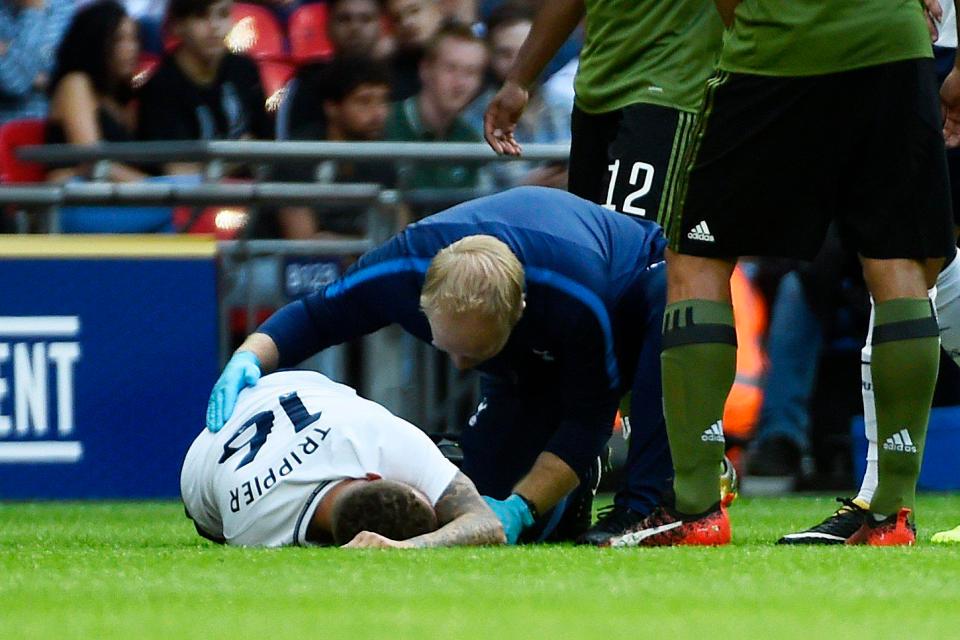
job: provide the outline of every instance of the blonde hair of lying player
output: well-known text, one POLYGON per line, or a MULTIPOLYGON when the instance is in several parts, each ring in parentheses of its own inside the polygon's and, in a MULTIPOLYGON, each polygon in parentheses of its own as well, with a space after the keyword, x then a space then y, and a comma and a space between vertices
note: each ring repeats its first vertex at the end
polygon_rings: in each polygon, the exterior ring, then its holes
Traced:
POLYGON ((447 353, 458 369, 469 369, 497 355, 506 344, 524 309, 524 270, 519 260, 505 243, 494 237, 486 235, 474 235, 464 237, 441 250, 432 260, 426 273, 419 303, 431 327, 434 346, 447 353))

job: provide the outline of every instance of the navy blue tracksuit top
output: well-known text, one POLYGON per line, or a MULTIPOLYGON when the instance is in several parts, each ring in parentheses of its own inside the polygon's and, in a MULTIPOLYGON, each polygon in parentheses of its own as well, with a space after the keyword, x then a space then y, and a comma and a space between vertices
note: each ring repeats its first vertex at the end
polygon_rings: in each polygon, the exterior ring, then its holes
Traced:
POLYGON ((438 251, 466 236, 480 234, 492 235, 507 244, 525 268, 526 307, 505 348, 497 356, 477 367, 481 372, 519 384, 535 386, 548 379, 555 388, 555 401, 564 404, 564 418, 546 448, 580 472, 600 451, 610 433, 619 398, 631 389, 641 346, 638 328, 650 320, 651 302, 636 291, 654 270, 662 271, 665 242, 661 229, 651 222, 616 213, 563 191, 540 187, 521 187, 467 202, 414 223, 386 243, 362 256, 341 278, 313 294, 284 306, 257 330, 270 336, 280 351, 280 367, 291 367, 324 348, 348 341, 396 323, 421 340, 432 341, 430 327, 418 304, 427 266, 438 251))

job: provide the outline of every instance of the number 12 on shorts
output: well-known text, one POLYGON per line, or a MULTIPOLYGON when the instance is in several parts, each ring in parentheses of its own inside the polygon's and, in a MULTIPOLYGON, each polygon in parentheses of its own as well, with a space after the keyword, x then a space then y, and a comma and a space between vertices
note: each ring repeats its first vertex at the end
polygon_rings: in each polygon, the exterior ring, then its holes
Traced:
MULTIPOLYGON (((626 195, 619 210, 624 213, 641 216, 646 216, 646 209, 633 205, 636 201, 649 193, 652 187, 655 169, 652 164, 638 161, 633 163, 628 178, 628 185, 637 186, 640 181, 641 170, 643 173, 642 182, 637 190, 632 191, 626 195)), ((617 183, 620 174, 621 160, 617 158, 612 164, 608 165, 610 176, 606 197, 606 201, 601 205, 608 209, 616 211, 618 207, 614 200, 617 183)))

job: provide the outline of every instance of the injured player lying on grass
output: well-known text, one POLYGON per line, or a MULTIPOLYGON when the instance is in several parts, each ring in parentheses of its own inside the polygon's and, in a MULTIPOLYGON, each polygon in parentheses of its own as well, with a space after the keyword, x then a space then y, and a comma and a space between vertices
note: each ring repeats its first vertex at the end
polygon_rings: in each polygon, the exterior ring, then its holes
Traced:
POLYGON ((505 542, 502 525, 478 493, 473 483, 445 458, 426 434, 376 403, 357 396, 354 390, 313 371, 288 371, 265 376, 253 387, 242 390, 232 417, 218 434, 204 429, 188 450, 181 474, 181 492, 186 511, 200 535, 215 542, 235 545, 276 547, 290 545, 331 544, 349 547, 419 547, 497 544, 505 542))

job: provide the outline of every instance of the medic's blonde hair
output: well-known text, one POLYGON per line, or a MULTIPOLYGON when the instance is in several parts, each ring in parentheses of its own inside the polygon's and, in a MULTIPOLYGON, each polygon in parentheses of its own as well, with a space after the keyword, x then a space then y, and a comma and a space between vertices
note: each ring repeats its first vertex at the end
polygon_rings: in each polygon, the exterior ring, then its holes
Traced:
POLYGON ((505 329, 511 329, 520 318, 523 308, 524 272, 519 260, 505 243, 495 237, 487 235, 474 235, 464 237, 443 249, 433 258, 426 273, 425 280, 420 299, 421 308, 428 314, 437 312, 456 313, 474 312, 492 317, 501 322, 505 329))

